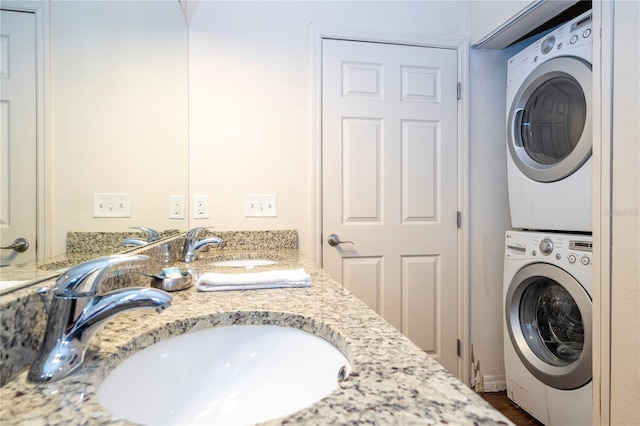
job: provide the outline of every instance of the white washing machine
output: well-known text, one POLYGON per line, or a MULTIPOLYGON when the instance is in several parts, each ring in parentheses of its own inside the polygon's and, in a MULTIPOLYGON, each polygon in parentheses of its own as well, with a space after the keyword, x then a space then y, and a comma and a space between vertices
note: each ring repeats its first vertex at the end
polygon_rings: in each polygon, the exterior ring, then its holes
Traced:
POLYGON ((508 60, 507 79, 507 164, 509 199, 512 227, 517 229, 592 232, 591 216, 592 166, 591 154, 592 150, 592 32, 591 12, 589 11, 555 29, 508 60))
POLYGON ((591 270, 592 252, 592 235, 530 232, 524 231, 506 231, 504 278, 504 343, 505 371, 508 397, 538 420, 546 425, 576 425, 583 426, 592 424, 592 300, 591 296, 592 278, 591 270))

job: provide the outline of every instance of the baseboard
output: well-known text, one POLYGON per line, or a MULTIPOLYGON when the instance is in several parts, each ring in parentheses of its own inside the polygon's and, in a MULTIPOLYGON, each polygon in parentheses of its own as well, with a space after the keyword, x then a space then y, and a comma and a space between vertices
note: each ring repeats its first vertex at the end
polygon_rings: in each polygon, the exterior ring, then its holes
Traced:
POLYGON ((500 392, 506 390, 506 377, 503 375, 483 375, 484 387, 483 392, 500 392))

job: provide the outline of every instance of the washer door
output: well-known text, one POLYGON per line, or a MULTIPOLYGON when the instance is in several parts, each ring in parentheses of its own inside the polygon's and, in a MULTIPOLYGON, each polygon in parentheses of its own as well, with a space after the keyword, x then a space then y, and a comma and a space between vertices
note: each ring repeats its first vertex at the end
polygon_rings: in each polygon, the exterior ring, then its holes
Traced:
POLYGON ((557 57, 541 64, 525 80, 516 95, 511 107, 507 124, 508 145, 511 156, 517 166, 526 177, 539 182, 554 182, 568 177, 582 166, 590 158, 592 147, 591 116, 592 73, 590 64, 576 57, 557 57))
POLYGON ((592 333, 591 329, 592 303, 588 294, 576 279, 561 268, 545 263, 535 263, 524 267, 515 275, 508 288, 505 304, 506 321, 510 339, 521 361, 533 376, 545 384, 553 388, 566 390, 578 388, 588 383, 592 377, 592 333))

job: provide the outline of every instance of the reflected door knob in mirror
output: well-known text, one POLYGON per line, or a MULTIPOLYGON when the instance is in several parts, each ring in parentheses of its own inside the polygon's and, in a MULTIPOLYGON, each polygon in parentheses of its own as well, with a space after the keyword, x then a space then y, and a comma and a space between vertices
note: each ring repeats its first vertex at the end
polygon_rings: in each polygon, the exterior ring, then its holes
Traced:
POLYGON ((339 245, 340 244, 346 243, 355 244, 351 241, 341 241, 339 236, 336 234, 332 234, 328 237, 327 241, 330 246, 334 247, 339 245))
POLYGON ((24 238, 18 238, 10 245, 5 247, 1 247, 1 249, 11 249, 13 250, 21 253, 26 251, 29 247, 29 241, 24 238))

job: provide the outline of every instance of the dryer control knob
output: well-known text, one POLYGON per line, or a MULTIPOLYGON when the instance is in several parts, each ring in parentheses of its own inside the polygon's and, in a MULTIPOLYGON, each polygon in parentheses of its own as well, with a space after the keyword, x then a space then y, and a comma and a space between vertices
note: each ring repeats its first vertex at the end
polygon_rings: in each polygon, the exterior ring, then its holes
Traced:
POLYGON ((554 246, 553 247, 553 242, 549 239, 544 238, 540 243, 539 246, 540 250, 544 255, 548 255, 552 253, 554 246))

